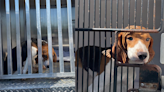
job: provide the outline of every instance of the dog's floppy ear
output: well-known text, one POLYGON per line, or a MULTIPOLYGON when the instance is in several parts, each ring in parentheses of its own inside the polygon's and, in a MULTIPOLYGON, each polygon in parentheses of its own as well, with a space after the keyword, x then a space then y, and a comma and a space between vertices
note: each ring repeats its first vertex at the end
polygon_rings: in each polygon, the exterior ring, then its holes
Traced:
MULTIPOLYGON (((117 60, 123 63, 126 63, 127 55, 125 51, 126 51, 126 47, 125 49, 126 46, 125 37, 123 37, 123 33, 122 32, 118 34, 118 39, 117 52, 118 50, 117 56, 117 60)), ((115 57, 116 51, 115 52, 116 44, 115 42, 112 48, 112 57, 116 58, 115 57)))
POLYGON ((153 49, 153 38, 151 38, 150 40, 149 49, 148 47, 149 55, 150 55, 149 58, 148 62, 150 62, 153 58, 155 54, 154 50, 153 49))

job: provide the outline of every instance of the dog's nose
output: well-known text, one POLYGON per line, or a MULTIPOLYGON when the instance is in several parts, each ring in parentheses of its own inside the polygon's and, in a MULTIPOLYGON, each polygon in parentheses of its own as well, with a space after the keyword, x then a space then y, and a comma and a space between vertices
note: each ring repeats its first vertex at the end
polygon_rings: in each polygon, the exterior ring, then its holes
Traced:
POLYGON ((139 52, 138 55, 139 59, 142 60, 143 60, 147 57, 147 53, 145 52, 139 52))
POLYGON ((45 67, 48 68, 49 68, 49 64, 48 66, 45 67))

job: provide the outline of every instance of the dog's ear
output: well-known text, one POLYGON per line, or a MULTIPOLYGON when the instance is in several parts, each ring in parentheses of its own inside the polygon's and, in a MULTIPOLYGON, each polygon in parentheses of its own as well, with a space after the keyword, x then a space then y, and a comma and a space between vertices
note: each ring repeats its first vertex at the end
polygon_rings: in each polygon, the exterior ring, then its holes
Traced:
MULTIPOLYGON (((124 34, 122 32, 118 34, 118 39, 117 52, 118 50, 117 56, 117 60, 123 63, 126 63, 127 55, 125 51, 126 51, 126 47, 125 49, 126 46, 125 37, 123 37, 124 34)), ((115 52, 116 44, 115 42, 112 48, 112 57, 115 58, 116 50, 115 52)))
POLYGON ((151 38, 150 40, 149 49, 148 47, 149 54, 149 58, 148 62, 150 62, 154 57, 155 53, 153 49, 153 38, 151 38))

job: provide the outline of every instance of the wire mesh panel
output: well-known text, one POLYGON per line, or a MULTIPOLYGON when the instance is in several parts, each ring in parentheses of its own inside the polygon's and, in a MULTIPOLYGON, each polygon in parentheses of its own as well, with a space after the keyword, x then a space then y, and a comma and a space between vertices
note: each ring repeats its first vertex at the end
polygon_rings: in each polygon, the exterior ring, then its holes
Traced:
POLYGON ((154 49, 150 50, 152 47, 153 40, 149 34, 149 32, 159 32, 163 30, 163 0, 78 0, 74 3, 76 3, 76 29, 75 27, 76 33, 75 37, 76 47, 75 57, 76 59, 75 63, 76 71, 76 91, 79 92, 126 92, 128 91, 133 92, 133 91, 137 92, 139 88, 139 71, 140 67, 147 63, 151 61, 154 56, 154 49), (141 45, 137 45, 141 42, 144 45, 146 50, 143 50, 141 45), (147 46, 144 44, 149 44, 147 46), (140 57, 144 56, 144 58, 140 57))
POLYGON ((74 68, 74 50, 73 33, 72 18, 74 10, 74 5, 71 5, 75 2, 70 0, 65 1, 61 0, 57 0, 53 1, 47 0, 44 3, 44 0, 16 0, 12 1, 8 0, 0 0, 0 7, 0 38, 4 38, 6 39, 1 39, 0 44, 1 42, 0 51, 1 51, 0 56, 1 57, 0 64, 1 67, 0 72, 0 79, 8 79, 31 78, 54 77, 75 77, 74 68), (69 66, 65 66, 63 58, 64 55, 63 50, 63 43, 66 44, 65 40, 67 40, 69 51, 69 62, 70 60, 69 66), (63 12, 67 15, 64 15, 65 18, 62 23, 63 12), (68 38, 61 36, 64 34, 63 33, 68 33, 70 34, 65 34, 68 38), (59 48, 59 56, 55 48, 59 48), (7 41, 7 48, 3 47, 6 43, 7 41), (62 28, 64 24, 64 32, 63 32, 62 28), (53 47, 58 45, 55 44, 59 44, 58 47, 53 47), (62 12, 64 6, 65 10, 62 12), (67 68, 69 70, 63 70, 67 68), (56 16, 56 20, 54 20, 56 16), (57 38, 58 43, 56 41, 57 38), (57 69, 57 67, 61 69, 57 69), (55 41, 54 40, 55 37, 55 41))

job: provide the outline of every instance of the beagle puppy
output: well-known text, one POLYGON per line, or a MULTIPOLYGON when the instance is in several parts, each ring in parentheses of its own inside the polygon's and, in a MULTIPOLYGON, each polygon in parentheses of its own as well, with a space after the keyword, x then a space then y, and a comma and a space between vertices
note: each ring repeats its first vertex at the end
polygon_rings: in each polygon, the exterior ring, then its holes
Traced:
MULTIPOLYGON (((81 79, 82 69, 86 69, 84 71, 83 81, 84 79, 83 86, 83 92, 86 92, 87 90, 87 80, 87 72, 89 72, 88 88, 88 92, 94 92, 98 92, 98 74, 100 79, 99 82, 99 92, 103 92, 104 85, 107 92, 114 92, 113 91, 114 72, 114 68, 115 54, 117 54, 117 63, 121 63, 138 64, 146 64, 150 62, 153 58, 155 54, 154 50, 153 49, 153 40, 149 33, 133 32, 120 32, 118 35, 118 43, 117 47, 118 53, 115 52, 116 43, 115 42, 112 48, 106 48, 108 49, 101 48, 101 51, 99 51, 99 47, 96 47, 95 45, 95 53, 93 51, 93 46, 89 46, 90 50, 89 59, 89 67, 88 64, 88 46, 84 47, 84 61, 83 58, 83 47, 80 48, 76 51, 75 56, 76 59, 75 64, 76 70, 77 68, 77 59, 78 61, 78 72, 81 72, 79 73, 78 74, 78 92, 82 92, 82 83, 81 79), (111 72, 111 90, 109 91, 109 89, 110 81, 109 83, 110 77, 110 70, 111 72), (94 90, 92 91, 92 78, 94 78, 94 90), (105 81, 105 86, 104 83, 104 68, 106 68, 105 81), (95 54, 95 60, 96 61, 93 61, 93 60, 94 53, 95 54), (101 54, 101 58, 100 59, 99 54, 101 54), (94 62, 94 68, 93 70, 93 62, 94 62), (78 54, 79 51, 79 56, 77 56, 78 54), (94 72, 94 75, 91 74, 94 72), (106 55, 105 57, 105 53, 106 51, 106 55), (106 64, 105 62, 106 59, 106 64)), ((128 80, 129 78, 128 84, 126 83, 127 81, 127 67, 123 67, 122 82, 122 92, 127 92, 126 86, 127 87, 128 86, 129 89, 132 88, 133 81, 133 68, 131 67, 129 67, 129 73, 128 80)), ((117 92, 120 92, 121 78, 121 67, 118 67, 117 70, 117 92)), ((130 29, 135 29, 135 26, 131 24, 130 29)), ((141 29, 141 27, 140 26, 136 26, 136 29, 141 29)), ((125 29, 129 29, 127 26, 125 29)), ((142 27, 142 29, 147 29, 143 27, 142 27)), ((134 77, 136 77, 136 73, 135 75, 134 77)))
MULTIPOLYGON (((38 71, 38 50, 37 43, 37 39, 32 38, 31 41, 31 46, 32 60, 31 58, 32 62, 32 71, 33 73, 37 73, 38 71)), ((28 69, 28 65, 27 50, 27 41, 26 41, 22 43, 21 49, 22 65, 22 73, 25 74, 27 73, 28 69)), ((43 69, 49 68, 49 60, 48 47, 48 43, 46 41, 42 40, 42 55, 43 69)), ((13 73, 16 74, 17 72, 17 49, 16 47, 12 49, 12 61, 13 73)), ((56 62, 57 60, 57 56, 53 48, 52 47, 53 62, 56 62)), ((7 57, 5 62, 4 60, 4 74, 7 74, 7 57)))

